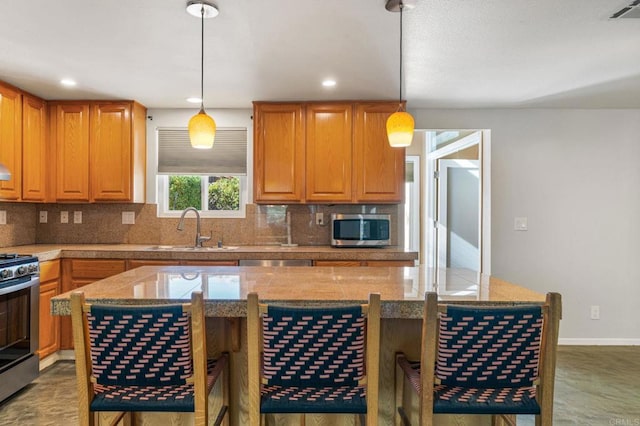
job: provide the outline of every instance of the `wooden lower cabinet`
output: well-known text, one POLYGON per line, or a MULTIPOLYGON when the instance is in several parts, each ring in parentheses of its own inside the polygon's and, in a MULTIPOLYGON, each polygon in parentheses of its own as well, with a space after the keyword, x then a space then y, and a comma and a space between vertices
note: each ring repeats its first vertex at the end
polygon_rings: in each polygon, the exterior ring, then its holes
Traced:
POLYGON ((362 266, 381 267, 411 267, 415 266, 414 260, 369 260, 363 262, 366 264, 362 266))
POLYGON ((209 260, 201 261, 197 261, 182 261, 179 265, 202 266, 238 266, 238 261, 234 260, 219 260, 215 261, 209 260))
POLYGON ((178 265, 180 261, 164 260, 139 260, 131 259, 127 261, 127 270, 134 269, 138 267, 145 266, 165 266, 178 265))
MULTIPOLYGON (((127 262, 123 259, 95 260, 97 259, 62 259, 62 293, 74 290, 91 283, 125 271, 127 262)), ((60 349, 73 349, 73 337, 70 317, 61 317, 60 328, 60 349)))
POLYGON ((408 266, 410 267, 414 266, 414 260, 343 260, 338 261, 336 260, 314 260, 314 266, 344 267, 349 266, 351 267, 356 266, 387 267, 404 267, 408 266))
POLYGON ((40 262, 40 280, 39 323, 39 346, 38 353, 40 360, 59 350, 60 345, 60 317, 51 315, 51 299, 59 294, 61 289, 60 264, 60 260, 40 262))

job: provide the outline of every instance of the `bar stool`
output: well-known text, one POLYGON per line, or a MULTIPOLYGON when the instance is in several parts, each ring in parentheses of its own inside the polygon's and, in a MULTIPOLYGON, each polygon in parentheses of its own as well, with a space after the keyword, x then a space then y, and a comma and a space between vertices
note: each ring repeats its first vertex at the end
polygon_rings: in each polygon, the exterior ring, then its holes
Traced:
POLYGON ((207 360, 205 324, 202 292, 192 292, 191 303, 147 306, 127 306, 86 304, 83 292, 74 292, 71 296, 71 305, 79 405, 79 420, 81 425, 93 425, 99 423, 96 414, 103 411, 120 413, 114 422, 124 418, 126 424, 134 422, 133 412, 194 412, 195 425, 204 425, 208 423, 208 395, 219 380, 222 384, 223 401, 214 424, 228 424, 228 355, 224 354, 218 359, 207 360))
POLYGON ((247 312, 248 338, 249 424, 253 426, 261 425, 265 413, 300 413, 303 420, 305 413, 349 413, 359 416, 361 423, 366 413, 366 426, 378 426, 378 399, 380 328, 380 294, 370 294, 368 304, 340 307, 294 307, 259 304, 256 292, 248 296, 247 312))
POLYGON ((436 293, 426 293, 423 316, 421 361, 411 363, 403 353, 396 353, 396 407, 402 424, 409 425, 409 419, 403 408, 405 379, 409 381, 411 389, 419 396, 419 425, 433 425, 433 414, 491 414, 495 425, 497 415, 508 421, 514 414, 531 414, 536 416, 536 425, 552 426, 554 384, 559 322, 561 315, 561 296, 557 293, 547 293, 545 304, 508 306, 502 305, 482 306, 474 305, 438 304, 436 293))

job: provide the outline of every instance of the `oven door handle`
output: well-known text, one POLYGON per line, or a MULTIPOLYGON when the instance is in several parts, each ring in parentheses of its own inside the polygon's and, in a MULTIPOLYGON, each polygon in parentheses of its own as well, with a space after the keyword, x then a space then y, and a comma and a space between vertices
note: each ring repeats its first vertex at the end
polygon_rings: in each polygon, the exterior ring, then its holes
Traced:
POLYGON ((6 283, 0 284, 0 295, 8 294, 17 291, 31 287, 38 284, 39 280, 35 279, 31 276, 26 276, 13 280, 12 280, 10 284, 6 283))

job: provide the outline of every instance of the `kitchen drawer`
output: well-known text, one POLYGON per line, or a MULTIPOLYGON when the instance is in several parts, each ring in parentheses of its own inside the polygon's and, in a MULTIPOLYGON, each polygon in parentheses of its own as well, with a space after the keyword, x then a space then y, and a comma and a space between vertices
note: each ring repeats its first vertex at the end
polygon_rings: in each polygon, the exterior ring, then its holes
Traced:
POLYGON ((40 262, 39 266, 40 270, 40 282, 42 283, 57 279, 60 277, 60 260, 52 260, 48 261, 40 262))
POLYGON ((90 278, 101 279, 126 271, 126 264, 125 260, 97 260, 93 259, 89 260, 79 259, 73 259, 71 262, 71 276, 75 279, 92 279, 90 278))

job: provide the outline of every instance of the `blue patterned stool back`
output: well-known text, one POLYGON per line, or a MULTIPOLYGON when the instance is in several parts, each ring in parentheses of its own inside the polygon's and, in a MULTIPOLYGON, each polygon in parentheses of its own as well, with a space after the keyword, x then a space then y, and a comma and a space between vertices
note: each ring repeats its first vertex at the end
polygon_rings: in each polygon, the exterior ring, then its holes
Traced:
POLYGON ((98 384, 123 386, 142 385, 158 386, 163 385, 182 385, 193 373, 190 336, 190 325, 189 316, 180 305, 138 306, 123 306, 113 307, 106 305, 93 305, 87 315, 88 319, 92 369, 98 384))
POLYGON ((365 357, 364 353, 365 329, 365 320, 361 307, 309 308, 298 309, 287 307, 269 306, 268 311, 263 317, 263 373, 268 385, 293 386, 355 386, 365 374, 365 357))
POLYGON ((540 353, 543 318, 542 308, 538 306, 508 307, 477 307, 448 305, 445 313, 440 313, 438 351, 435 374, 440 383, 452 386, 491 388, 531 386, 538 377, 538 368, 540 353))

